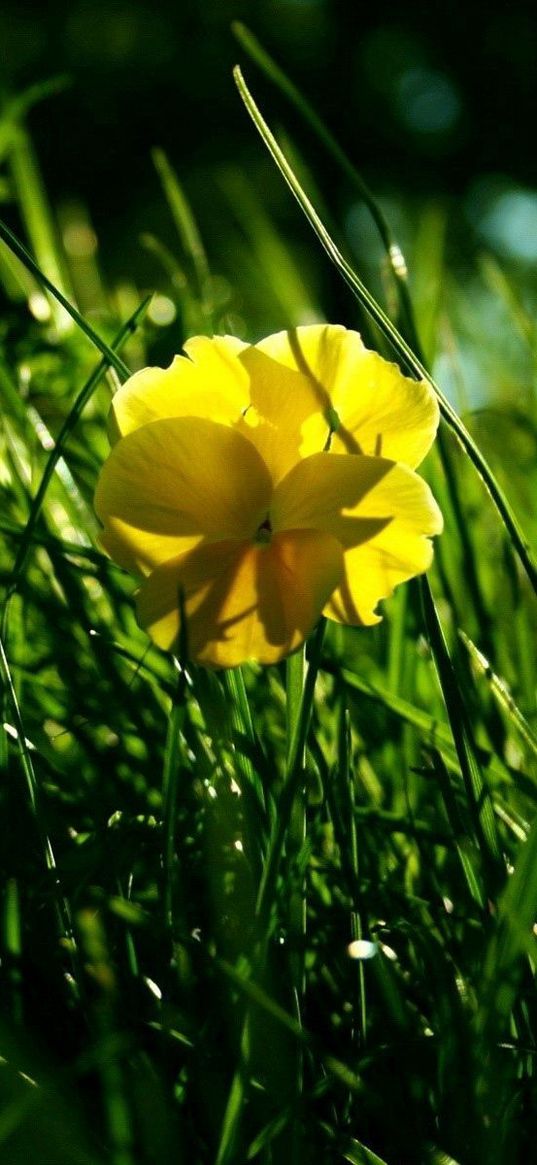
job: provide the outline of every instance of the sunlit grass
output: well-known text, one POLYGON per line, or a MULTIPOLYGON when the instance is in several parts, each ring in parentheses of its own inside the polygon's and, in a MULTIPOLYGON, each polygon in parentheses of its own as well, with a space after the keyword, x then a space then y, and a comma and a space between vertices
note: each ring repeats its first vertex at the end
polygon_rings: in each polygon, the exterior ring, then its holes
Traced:
MULTIPOLYGON (((414 233, 414 249, 403 258, 373 195, 365 194, 387 253, 375 277, 386 301, 372 304, 348 253, 343 258, 350 287, 344 322, 417 372, 422 361, 448 395, 441 446, 429 458, 425 469, 447 520, 428 581, 401 588, 385 606, 383 624, 371 630, 320 628, 307 652, 278 667, 219 673, 180 667, 150 644, 134 622, 132 581, 100 552, 91 498, 107 450, 106 415, 117 381, 164 350, 167 362, 192 331, 221 331, 238 303, 247 337, 257 339, 249 318, 266 312, 267 330, 325 317, 324 297, 307 285, 292 241, 280 238, 269 208, 243 176, 229 169, 218 177, 242 240, 232 292, 215 273, 178 177, 162 152, 154 154, 163 207, 178 228, 174 251, 154 236, 144 241, 163 271, 158 291, 177 312, 165 327, 134 283, 111 287, 98 270, 94 249, 73 249, 73 230, 89 229, 82 211, 65 245, 22 122, 25 101, 11 106, 5 120, 12 198, 0 253, 0 274, 8 305, 0 341, 0 567, 4 593, 2 632, 3 893, 0 1160, 9 1162, 238 1165, 243 1162, 502 1165, 531 1160, 535 1134, 536 999, 533 978, 537 908, 535 599, 531 589, 537 433, 531 382, 536 353, 528 280, 485 255, 463 279, 442 253, 442 208, 431 208, 414 233), (491 382, 473 413, 474 386, 491 382), (465 409, 462 430, 452 406, 465 409)), ((319 247, 315 270, 329 264, 319 247)))

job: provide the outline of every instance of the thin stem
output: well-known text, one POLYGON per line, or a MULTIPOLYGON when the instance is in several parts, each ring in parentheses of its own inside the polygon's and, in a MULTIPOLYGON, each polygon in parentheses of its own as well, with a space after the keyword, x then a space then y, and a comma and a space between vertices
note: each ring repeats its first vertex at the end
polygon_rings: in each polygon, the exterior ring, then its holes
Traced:
POLYGON ((293 731, 289 749, 284 787, 279 798, 277 816, 269 843, 267 856, 259 889, 256 905, 256 911, 262 943, 266 941, 266 935, 275 888, 295 797, 302 777, 303 755, 312 712, 314 690, 320 663, 320 658, 326 622, 322 617, 313 636, 309 666, 306 675, 299 712, 293 731))
POLYGON ((165 924, 170 934, 174 932, 174 889, 176 856, 175 849, 175 834, 181 735, 186 713, 186 674, 182 669, 179 676, 178 688, 170 712, 165 750, 162 783, 163 811, 163 876, 164 887, 163 900, 165 924))
MULTIPOLYGON (((258 944, 250 969, 250 975, 259 977, 263 969, 269 938, 269 924, 285 842, 289 835, 289 828, 295 797, 303 774, 303 755, 312 712, 314 691, 319 668, 326 619, 321 618, 312 640, 309 665, 289 740, 285 782, 280 797, 258 893, 255 912, 257 922, 258 944)), ((230 1165, 239 1133, 246 1094, 250 1053, 251 1014, 248 1006, 244 1019, 241 1036, 239 1064, 233 1078, 224 1115, 215 1165, 230 1165)), ((294 703, 297 693, 296 675, 292 683, 294 703)))
MULTIPOLYGON (((306 798, 304 765, 305 759, 304 750, 300 758, 301 780, 294 799, 289 826, 288 843, 288 871, 291 885, 289 907, 290 966, 295 1014, 298 1025, 302 1026, 302 1008, 305 989, 305 951, 307 920, 306 882, 304 873, 300 866, 300 857, 306 838, 306 798)), ((305 653, 304 648, 287 658, 286 670, 287 756, 289 761, 294 732, 299 716, 304 684, 305 653)), ((304 1083, 304 1048, 298 1041, 293 1050, 294 1094, 297 1102, 302 1095, 304 1083)), ((300 1121, 294 1118, 291 1125, 291 1158, 294 1165, 302 1159, 303 1136, 300 1121)))

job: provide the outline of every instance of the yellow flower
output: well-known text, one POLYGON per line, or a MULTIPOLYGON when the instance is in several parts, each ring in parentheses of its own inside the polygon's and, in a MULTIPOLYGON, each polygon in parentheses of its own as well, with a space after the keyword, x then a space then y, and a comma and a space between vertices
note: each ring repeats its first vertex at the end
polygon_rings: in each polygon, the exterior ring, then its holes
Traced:
POLYGON ((346 624, 370 625, 380 621, 375 606, 401 582, 428 569, 432 558, 431 536, 442 531, 442 517, 427 485, 414 471, 432 444, 438 424, 437 400, 427 383, 406 379, 397 367, 365 348, 358 334, 340 326, 314 325, 274 335, 251 347, 232 337, 196 337, 185 344, 186 356, 177 356, 167 370, 148 368, 136 373, 119 389, 113 401, 110 426, 113 448, 98 481, 95 505, 103 525, 102 544, 117 563, 144 576, 137 597, 138 620, 160 646, 173 650, 179 643, 180 608, 185 612, 189 656, 198 663, 217 667, 234 666, 249 659, 274 663, 302 644, 322 614, 346 624))

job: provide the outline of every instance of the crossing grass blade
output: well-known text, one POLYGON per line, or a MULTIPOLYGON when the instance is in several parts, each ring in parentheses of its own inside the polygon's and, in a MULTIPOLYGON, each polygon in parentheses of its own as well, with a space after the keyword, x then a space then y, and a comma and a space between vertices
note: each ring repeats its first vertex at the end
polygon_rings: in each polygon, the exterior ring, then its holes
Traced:
POLYGON ((66 297, 63 293, 39 267, 28 251, 6 224, 0 219, 0 238, 9 249, 23 265, 34 277, 39 285, 46 289, 64 309, 90 341, 102 354, 122 379, 127 379, 130 374, 130 370, 115 351, 104 341, 77 309, 66 297))
MULTIPOLYGON (((108 357, 104 357, 81 390, 62 425, 47 461, 40 484, 32 503, 26 527, 20 541, 12 574, 11 591, 15 591, 27 556, 42 509, 48 487, 69 436, 78 422, 85 408, 112 363, 108 357)), ((129 319, 121 328, 111 346, 111 351, 119 351, 144 318, 152 296, 147 296, 129 319)))
POLYGON ((249 91, 238 65, 234 71, 236 84, 245 106, 264 142, 332 262, 362 306, 368 313, 404 364, 416 378, 428 380, 438 397, 442 416, 453 430, 486 486, 510 537, 533 588, 537 593, 537 563, 517 519, 494 474, 471 436, 442 391, 356 273, 343 256, 329 234, 303 189, 249 91))

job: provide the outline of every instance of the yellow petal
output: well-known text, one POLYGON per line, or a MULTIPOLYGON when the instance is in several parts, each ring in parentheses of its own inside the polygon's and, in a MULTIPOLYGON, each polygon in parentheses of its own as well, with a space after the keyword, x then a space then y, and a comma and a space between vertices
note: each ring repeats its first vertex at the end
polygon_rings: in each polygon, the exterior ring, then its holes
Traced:
POLYGON ((340 541, 344 550, 345 577, 324 611, 329 617, 350 623, 371 623, 379 621, 374 612, 378 601, 391 594, 395 585, 426 570, 431 563, 432 549, 429 537, 442 531, 442 516, 427 484, 409 468, 381 458, 343 455, 335 457, 328 453, 309 457, 295 467, 280 484, 275 493, 271 507, 272 528, 315 528, 329 532, 340 541))
POLYGON ((244 350, 238 358, 249 377, 250 405, 239 424, 240 429, 256 446, 270 470, 274 483, 278 482, 299 459, 313 452, 322 451, 329 433, 327 414, 330 404, 326 391, 305 366, 290 367, 280 356, 293 341, 289 339, 303 329, 297 329, 295 333, 280 333, 244 350))
POLYGON ((383 508, 370 514, 367 508, 368 497, 394 469, 394 463, 385 459, 354 456, 333 457, 329 452, 310 455, 294 467, 275 489, 270 511, 271 522, 274 530, 306 528, 320 529, 332 533, 345 548, 366 540, 390 519, 390 508, 395 503, 390 489, 388 501, 383 500, 383 508))
POLYGON ((219 540, 252 538, 269 510, 271 483, 267 470, 255 448, 239 433, 225 426, 202 418, 184 417, 155 421, 135 430, 116 444, 102 470, 95 495, 96 512, 104 527, 102 544, 120 565, 147 573, 159 563, 186 551, 203 539, 219 540))
POLYGON ((249 543, 202 543, 188 554, 162 564, 142 584, 137 598, 139 622, 159 645, 168 650, 178 650, 180 637, 180 595, 187 620, 186 641, 188 657, 195 662, 214 667, 234 667, 250 659, 266 664, 277 662, 303 642, 319 619, 323 605, 342 577, 342 548, 330 535, 309 531, 279 533, 269 544, 261 546, 249 543))
POLYGON ((401 540, 389 526, 393 540, 391 544, 388 538, 384 544, 374 539, 348 551, 344 555, 345 573, 343 581, 333 594, 323 610, 327 618, 349 625, 374 625, 382 620, 376 609, 379 601, 391 596, 396 586, 424 572, 431 566, 433 550, 430 540, 421 536, 415 536, 411 539, 401 540))
POLYGON ((433 443, 439 423, 439 407, 435 393, 426 381, 416 381, 403 375, 396 364, 388 362, 377 353, 365 348, 358 333, 347 331, 341 342, 339 368, 331 392, 333 407, 339 418, 339 425, 331 440, 330 451, 336 453, 359 453, 384 457, 408 465, 412 470, 420 464, 433 443))
MULTIPOLYGON (((435 394, 426 382, 417 382, 402 375, 398 367, 365 347, 358 333, 337 325, 320 324, 303 327, 269 337, 255 347, 289 370, 298 374, 313 388, 322 411, 330 404, 339 418, 339 427, 331 440, 330 451, 340 453, 361 453, 381 456, 416 467, 430 448, 438 426, 439 412, 435 394)), ((319 412, 302 423, 300 456, 322 450, 325 442, 319 443, 319 412)))
POLYGON ((151 421, 179 416, 200 416, 228 425, 236 422, 248 403, 248 377, 236 357, 246 346, 240 340, 227 336, 223 337, 194 337, 183 346, 188 356, 176 356, 169 368, 149 367, 136 373, 120 387, 113 399, 109 419, 109 429, 112 442, 151 421))

